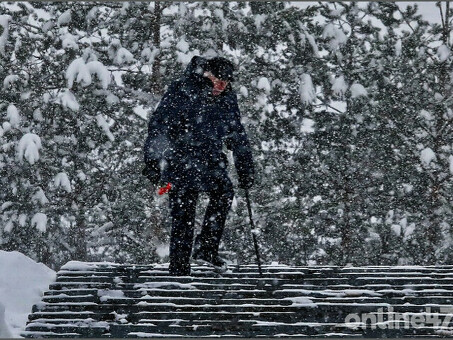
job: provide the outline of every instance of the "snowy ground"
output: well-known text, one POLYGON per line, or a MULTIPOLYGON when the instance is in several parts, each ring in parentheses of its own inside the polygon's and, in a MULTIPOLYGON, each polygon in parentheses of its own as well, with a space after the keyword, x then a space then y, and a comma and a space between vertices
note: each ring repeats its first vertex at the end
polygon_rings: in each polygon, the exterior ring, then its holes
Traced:
POLYGON ((55 280, 56 273, 43 264, 38 263, 18 252, 8 252, 0 250, 0 338, 20 337, 20 333, 24 328, 33 304, 39 302, 44 291, 47 290, 50 283, 55 280))

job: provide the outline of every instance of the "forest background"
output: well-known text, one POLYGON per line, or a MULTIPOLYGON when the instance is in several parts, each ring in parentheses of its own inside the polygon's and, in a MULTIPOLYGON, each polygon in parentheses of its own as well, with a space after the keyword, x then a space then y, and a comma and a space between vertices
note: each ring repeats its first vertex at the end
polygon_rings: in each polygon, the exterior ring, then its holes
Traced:
MULTIPOLYGON (((69 260, 147 263, 167 261, 170 222, 166 198, 157 196, 154 188, 141 174, 143 163, 142 147, 147 131, 147 121, 169 83, 180 75, 193 55, 223 56, 233 61, 238 71, 233 87, 237 91, 243 122, 252 141, 258 179, 250 193, 263 261, 274 261, 294 265, 332 264, 341 265, 453 264, 452 214, 453 197, 452 24, 453 11, 447 2, 439 3, 439 23, 425 21, 419 14, 416 5, 403 9, 391 2, 319 2, 302 8, 288 2, 105 2, 0 2, 0 250, 16 250, 55 269, 69 260)), ((255 261, 243 191, 237 189, 221 249, 240 264, 255 261)), ((195 227, 199 229, 206 200, 202 196, 195 227)))

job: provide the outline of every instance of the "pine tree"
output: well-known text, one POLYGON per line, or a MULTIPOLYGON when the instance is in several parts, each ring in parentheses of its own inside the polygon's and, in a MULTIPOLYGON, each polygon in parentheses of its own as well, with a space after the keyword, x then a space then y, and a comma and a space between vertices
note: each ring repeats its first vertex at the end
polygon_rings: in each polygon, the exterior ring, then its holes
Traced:
MULTIPOLYGON (((451 10, 448 3, 440 5, 441 24, 430 24, 421 18, 415 5, 403 10, 395 3, 317 3, 300 10, 285 2, 155 3, 0 3, 0 111, 3 115, 0 130, 0 179, 1 183, 0 248, 18 250, 55 268, 70 259, 145 263, 164 260, 170 225, 166 197, 157 197, 154 187, 141 175, 147 120, 169 83, 180 76, 193 55, 225 56, 237 66, 235 88, 245 126, 252 144, 258 180, 251 193, 263 260, 299 264, 430 264, 451 262, 452 173, 451 46, 451 10)), ((225 231, 223 249, 237 254, 240 263, 253 261, 254 256, 243 192, 238 188, 225 231)), ((202 195, 197 217, 199 227, 207 201, 202 195)))

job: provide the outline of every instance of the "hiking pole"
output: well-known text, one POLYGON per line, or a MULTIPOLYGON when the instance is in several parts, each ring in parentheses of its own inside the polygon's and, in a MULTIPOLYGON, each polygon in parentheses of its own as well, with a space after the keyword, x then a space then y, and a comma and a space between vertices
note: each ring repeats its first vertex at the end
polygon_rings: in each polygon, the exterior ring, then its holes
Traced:
POLYGON ((259 251, 258 244, 255 233, 255 227, 253 219, 250 201, 249 197, 249 193, 248 189, 245 189, 245 192, 247 207, 249 215, 251 227, 251 232, 253 240, 256 255, 257 259, 258 268, 260 277, 263 277, 262 273, 260 257, 259 251))

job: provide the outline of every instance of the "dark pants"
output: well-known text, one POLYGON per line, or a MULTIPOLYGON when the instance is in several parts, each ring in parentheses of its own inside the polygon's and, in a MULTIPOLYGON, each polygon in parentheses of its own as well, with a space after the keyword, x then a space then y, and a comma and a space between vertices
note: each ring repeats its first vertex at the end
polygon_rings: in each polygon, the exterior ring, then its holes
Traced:
MULTIPOLYGON (((200 192, 196 190, 182 188, 178 190, 170 190, 169 197, 172 221, 170 247, 170 262, 169 271, 171 275, 190 275, 190 261, 194 232, 196 206, 198 197, 200 192)), ((209 198, 209 203, 205 214, 201 232, 196 239, 196 247, 200 247, 200 250, 210 255, 217 256, 220 241, 224 228, 227 215, 230 209, 234 193, 231 181, 219 186, 214 190, 208 192, 209 198)))

